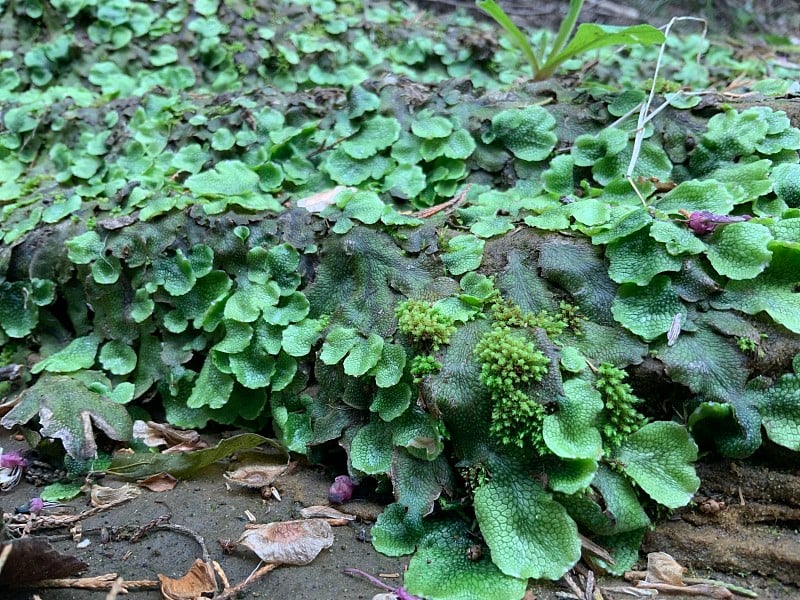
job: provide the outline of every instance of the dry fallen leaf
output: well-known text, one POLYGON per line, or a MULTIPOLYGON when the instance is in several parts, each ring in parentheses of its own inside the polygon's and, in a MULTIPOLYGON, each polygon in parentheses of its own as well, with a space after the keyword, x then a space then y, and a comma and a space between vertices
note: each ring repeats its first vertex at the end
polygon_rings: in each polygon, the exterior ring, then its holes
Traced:
POLYGON ((684 585, 683 574, 685 569, 669 554, 662 552, 653 552, 648 554, 647 574, 646 581, 657 583, 667 583, 673 585, 684 585))
POLYGON ((175 477, 168 473, 163 472, 138 481, 137 485, 154 492, 163 492, 172 490, 176 485, 178 480, 175 477))
POLYGON ((107 508, 127 501, 137 497, 141 494, 141 490, 134 485, 126 483, 117 488, 95 485, 91 487, 90 495, 92 507, 103 507, 107 508))
POLYGON ((187 451, 196 450, 208 447, 207 443, 201 440, 199 434, 192 430, 179 430, 169 425, 161 424, 151 421, 145 422, 137 419, 133 426, 133 438, 138 440, 150 447, 155 447, 163 445, 169 446, 167 451, 174 452, 180 447, 180 451, 187 451))
POLYGON ((319 553, 322 549, 329 548, 333 544, 334 538, 330 525, 325 520, 299 520, 248 526, 236 543, 251 549, 263 561, 269 563, 303 565, 310 563, 319 553))
POLYGON ((185 576, 179 579, 173 579, 161 574, 157 574, 161 584, 161 592, 164 600, 199 600, 203 594, 213 593, 217 590, 213 573, 206 563, 197 558, 185 576))
POLYGON ((341 512, 334 508, 329 506, 320 505, 318 506, 311 506, 301 509, 300 512, 301 516, 306 519, 314 518, 333 519, 341 519, 349 521, 356 520, 355 516, 341 512))
POLYGON ((49 542, 39 537, 25 537, 0 545, 0 553, 8 553, 0 573, 0 586, 12 586, 38 582, 42 580, 70 577, 88 569, 88 565, 74 556, 61 553, 53 548, 49 542))
POLYGON ((308 212, 317 213, 322 211, 333 203, 337 195, 344 190, 355 190, 355 188, 344 186, 337 186, 331 189, 325 190, 298 200, 297 205, 302 208, 305 208, 308 212))
POLYGON ((289 465, 252 464, 224 473, 224 477, 228 482, 245 487, 256 488, 260 488, 271 485, 275 479, 287 471, 289 465))

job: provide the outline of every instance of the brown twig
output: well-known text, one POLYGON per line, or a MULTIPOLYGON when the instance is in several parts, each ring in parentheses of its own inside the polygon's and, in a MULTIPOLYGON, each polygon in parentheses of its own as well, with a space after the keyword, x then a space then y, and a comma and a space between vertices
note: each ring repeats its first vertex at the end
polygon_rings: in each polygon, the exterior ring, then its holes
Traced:
POLYGON ((234 597, 248 585, 256 581, 274 569, 279 565, 270 563, 263 566, 249 576, 244 580, 234 586, 224 590, 218 594, 217 594, 210 600, 227 600, 234 597))
MULTIPOLYGON (((25 585, 24 587, 35 588, 65 588, 99 590, 111 590, 116 584, 118 577, 118 573, 111 573, 105 575, 82 578, 67 578, 51 579, 36 581, 25 585)), ((160 585, 159 581, 147 580, 122 581, 122 591, 127 591, 133 589, 139 590, 154 589, 158 589, 160 585)))
POLYGON ((460 193, 449 200, 443 203, 411 213, 411 217, 424 218, 428 218, 442 211, 451 212, 466 200, 467 195, 473 184, 467 184, 460 193))

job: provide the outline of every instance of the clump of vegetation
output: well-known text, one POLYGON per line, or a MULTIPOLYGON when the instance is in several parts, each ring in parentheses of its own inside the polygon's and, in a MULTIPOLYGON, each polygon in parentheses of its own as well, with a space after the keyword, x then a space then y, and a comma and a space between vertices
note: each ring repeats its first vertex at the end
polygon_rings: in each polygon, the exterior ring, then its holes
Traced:
POLYGON ((516 303, 509 299, 504 299, 498 296, 491 306, 492 319, 500 326, 521 328, 528 327, 540 327, 549 335, 559 335, 568 326, 568 322, 559 315, 545 310, 540 311, 535 314, 523 311, 516 303))
POLYGON ((409 299, 398 304, 396 311, 398 322, 398 330, 409 337, 417 345, 437 352, 441 346, 449 343, 450 338, 456 330, 452 318, 445 314, 437 307, 426 301, 409 299))
POLYGON ((647 420, 635 407, 643 401, 633 394, 631 386, 624 381, 627 375, 624 371, 607 363, 603 363, 597 369, 597 377, 594 384, 597 390, 601 393, 605 409, 605 421, 602 426, 601 433, 606 444, 612 449, 617 447, 630 435, 646 424, 647 420))
POLYGON ((431 355, 418 355, 413 357, 410 363, 409 373, 412 375, 414 383, 420 383, 426 376, 440 371, 442 365, 431 355))
POLYGON ((521 332, 515 332, 509 327, 497 325, 481 337, 475 348, 475 354, 481 365, 481 382, 490 389, 493 404, 491 433, 504 444, 516 445, 520 448, 527 444, 541 451, 544 447, 541 429, 545 412, 541 404, 526 393, 530 386, 542 379, 548 371, 549 359, 521 332))
MULTIPOLYGON (((12 3, 0 15, 0 29, 9 34, 0 53, 0 364, 10 363, 23 377, 0 383, 0 394, 18 401, 1 421, 62 442, 68 456, 85 461, 132 440, 132 416, 153 409, 175 427, 202 428, 209 424, 268 431, 287 449, 321 461, 330 448, 346 448, 349 476, 390 482, 395 499, 372 530, 375 548, 392 555, 412 554, 406 588, 423 596, 519 600, 529 577, 558 579, 581 558, 581 534, 604 539, 620 572, 630 566, 649 522, 641 498, 672 508, 687 504, 699 485, 693 466, 698 449, 690 434, 708 424, 720 453, 746 458, 767 438, 798 451, 798 358, 793 366, 772 363, 768 381, 744 354, 763 328, 789 348, 800 331, 798 224, 800 132, 784 112, 758 106, 739 111, 725 106, 704 126, 673 114, 700 101, 698 95, 669 96, 670 107, 639 127, 625 120, 645 99, 641 67, 658 56, 653 46, 635 45, 616 55, 605 44, 647 42, 634 28, 616 34, 582 25, 573 36, 577 1, 558 36, 532 32, 523 54, 496 37, 491 25, 463 15, 448 19, 407 18, 408 5, 310 0, 251 3, 175 0, 170 3, 61 1, 53 12, 44 0, 12 3), (596 48, 599 66, 561 93, 562 107, 590 94, 616 122, 598 131, 565 131, 562 118, 527 86, 515 86, 516 101, 499 106, 479 96, 530 76, 548 77, 556 66, 579 68, 569 57, 596 48), (670 415, 645 420, 624 372, 650 355, 694 403, 686 423, 670 415), (461 506, 464 519, 434 508, 438 499, 461 506), (480 561, 465 560, 468 547, 489 547, 480 561), (633 163, 632 133, 647 130, 633 163), (459 469, 470 484, 466 496, 456 483, 459 469), (468 75, 471 90, 449 83, 468 75)), ((735 55, 717 47, 708 69, 680 58, 708 47, 702 36, 686 36, 659 57, 671 89, 726 87, 717 76, 735 55)), ((746 66, 741 90, 778 95, 796 85, 791 67, 754 60, 746 66)), ((157 453, 113 457, 113 471, 140 478, 161 470, 157 453)), ((252 446, 265 438, 245 433, 252 446)))

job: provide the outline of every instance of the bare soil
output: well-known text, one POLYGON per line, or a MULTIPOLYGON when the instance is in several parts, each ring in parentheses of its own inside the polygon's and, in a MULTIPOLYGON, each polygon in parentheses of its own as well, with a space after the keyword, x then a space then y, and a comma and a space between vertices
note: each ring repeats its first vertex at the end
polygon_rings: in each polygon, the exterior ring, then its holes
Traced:
MULTIPOLYGON (((55 530, 35 532, 50 537, 55 548, 89 563, 88 577, 116 572, 127 580, 157 580, 157 573, 179 579, 203 552, 193 538, 173 531, 153 531, 134 544, 131 535, 155 519, 168 515, 171 524, 181 525, 203 537, 211 557, 220 563, 232 585, 246 578, 258 565, 258 558, 243 547, 227 555, 219 542, 238 538, 248 522, 247 510, 261 523, 300 518, 299 511, 305 506, 327 504, 327 491, 335 473, 305 464, 275 482, 282 500, 263 499, 258 490, 226 487, 223 472, 258 459, 251 453, 212 465, 195 478, 182 481, 170 492, 156 493, 145 490, 138 498, 82 521, 82 538, 90 540, 88 547, 78 548, 69 531, 55 530)), ((715 578, 752 589, 767 600, 800 600, 800 479, 795 468, 777 469, 728 461, 700 464, 699 471, 704 483, 692 506, 679 512, 647 536, 645 551, 668 551, 695 576, 715 578)), ((370 528, 383 506, 359 496, 357 491, 355 498, 339 508, 360 517, 349 525, 334 528, 335 544, 305 567, 281 567, 246 588, 239 598, 315 600, 324 599, 369 599, 382 590, 341 573, 348 566, 374 574, 389 574, 388 585, 399 586, 409 557, 392 558, 377 554, 369 542, 370 528)), ((104 590, 30 589, 0 590, 0 597, 9 600, 30 600, 37 594, 41 600, 80 600, 106 597, 104 590)), ((12 491, 0 495, 0 504, 7 513, 41 492, 26 481, 12 491)), ((569 588, 562 582, 536 582, 531 589, 538 600, 554 600, 569 588)), ((159 590, 134 591, 128 596, 136 600, 160 600, 159 590)), ((69 502, 67 511, 79 512, 87 507, 85 496, 69 502)), ((22 446, 3 431, 0 443, 7 450, 22 446)), ((619 578, 601 578, 601 586, 627 585, 619 578)), ((106 477, 101 484, 114 487, 122 483, 106 477)), ((630 597, 612 592, 608 598, 630 597)), ((647 561, 643 553, 640 567, 647 561)))

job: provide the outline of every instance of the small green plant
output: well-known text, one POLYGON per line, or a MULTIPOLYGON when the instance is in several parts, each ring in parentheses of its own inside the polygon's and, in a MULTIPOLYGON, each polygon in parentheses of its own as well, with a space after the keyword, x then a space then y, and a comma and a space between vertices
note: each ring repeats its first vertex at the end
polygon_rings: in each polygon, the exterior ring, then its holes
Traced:
POLYGON ((400 303, 396 310, 399 331, 408 336, 418 345, 427 347, 436 352, 442 344, 447 344, 455 330, 452 319, 443 313, 429 302, 418 300, 407 300, 400 303))
POLYGON ((545 415, 544 407, 526 392, 526 388, 542 379, 547 372, 549 360, 523 333, 513 332, 509 327, 495 326, 481 338, 475 349, 476 356, 481 364, 481 382, 490 390, 493 404, 491 434, 504 445, 531 446, 541 453, 546 452, 542 435, 542 426, 545 415))
POLYGON ((601 393, 606 411, 606 420, 602 427, 601 432, 606 443, 611 448, 616 448, 631 434, 641 428, 646 422, 646 418, 635 409, 636 405, 642 403, 640 399, 633 394, 631 386, 623 380, 628 376, 624 371, 610 364, 605 363, 598 366, 597 377, 595 387, 601 393))
POLYGON ((509 35, 512 41, 523 53, 533 69, 534 80, 539 81, 550 78, 561 64, 581 54, 604 47, 615 45, 640 45, 659 44, 665 42, 665 36, 661 31, 649 25, 643 24, 624 28, 586 23, 580 25, 572 37, 584 0, 570 0, 568 11, 549 50, 543 44, 537 49, 533 48, 528 39, 494 0, 477 0, 476 5, 494 19, 509 35))
POLYGON ((419 383, 423 381, 426 376, 440 371, 442 366, 432 355, 420 355, 413 357, 410 363, 410 367, 409 371, 413 378, 414 383, 419 383))

